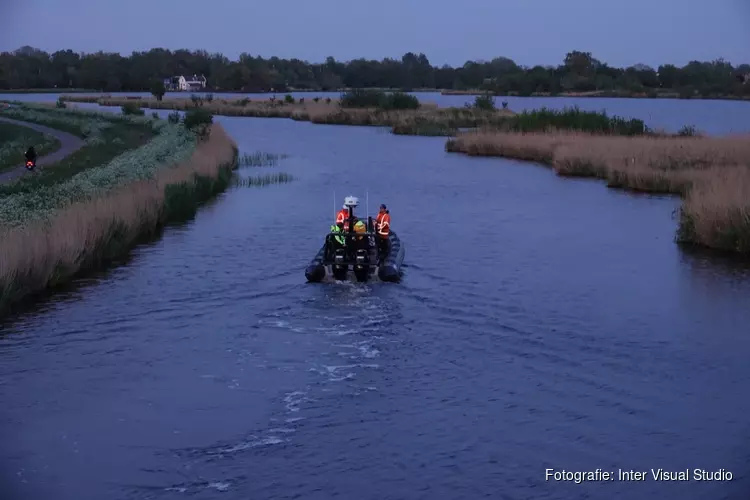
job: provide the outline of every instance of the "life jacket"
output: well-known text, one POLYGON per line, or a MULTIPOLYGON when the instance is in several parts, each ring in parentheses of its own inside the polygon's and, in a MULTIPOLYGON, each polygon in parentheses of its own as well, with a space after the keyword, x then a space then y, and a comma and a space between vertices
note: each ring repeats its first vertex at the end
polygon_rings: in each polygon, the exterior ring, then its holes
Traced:
POLYGON ((341 209, 337 214, 336 220, 336 224, 344 224, 344 231, 348 233, 349 223, 348 224, 349 217, 349 213, 348 209, 341 209))
POLYGON ((379 237, 386 238, 390 235, 390 223, 391 222, 389 213, 387 212, 380 212, 378 215, 376 220, 377 224, 377 232, 379 237))
MULTIPOLYGON (((345 237, 342 235, 336 235, 338 236, 334 236, 334 239, 343 246, 344 244, 345 246, 345 237)), ((341 229, 336 225, 332 225, 331 228, 331 232, 334 233, 341 233, 341 229)))

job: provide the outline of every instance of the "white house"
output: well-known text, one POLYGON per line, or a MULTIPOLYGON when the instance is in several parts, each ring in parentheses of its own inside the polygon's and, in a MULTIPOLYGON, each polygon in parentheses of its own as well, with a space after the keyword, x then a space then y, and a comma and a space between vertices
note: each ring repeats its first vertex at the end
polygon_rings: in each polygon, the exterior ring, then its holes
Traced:
POLYGON ((164 83, 166 90, 181 91, 193 91, 205 89, 207 81, 204 75, 195 75, 189 76, 181 75, 165 79, 164 83))

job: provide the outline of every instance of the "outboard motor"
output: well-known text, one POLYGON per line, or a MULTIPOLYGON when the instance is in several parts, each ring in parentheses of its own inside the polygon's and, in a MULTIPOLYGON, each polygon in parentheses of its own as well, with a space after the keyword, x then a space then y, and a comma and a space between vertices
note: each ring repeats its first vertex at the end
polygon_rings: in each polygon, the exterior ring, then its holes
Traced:
POLYGON ((35 161, 31 160, 27 160, 25 164, 25 168, 30 171, 33 171, 35 167, 35 161))
POLYGON ((369 261, 369 257, 368 250, 360 249, 356 251, 355 263, 353 267, 354 273, 358 281, 363 282, 368 280, 370 268, 369 261))
POLYGON ((342 281, 347 279, 348 270, 348 266, 345 262, 345 249, 336 249, 334 256, 334 262, 332 266, 333 275, 336 280, 342 281))

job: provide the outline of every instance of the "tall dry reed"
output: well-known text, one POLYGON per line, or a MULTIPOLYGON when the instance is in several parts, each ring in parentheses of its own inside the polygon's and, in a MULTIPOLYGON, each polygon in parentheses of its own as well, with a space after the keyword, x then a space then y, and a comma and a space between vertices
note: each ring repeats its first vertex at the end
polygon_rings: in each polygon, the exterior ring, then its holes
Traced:
POLYGON ((152 234, 169 221, 169 213, 165 208, 169 202, 164 195, 169 186, 194 184, 201 178, 216 179, 227 169, 236 165, 236 145, 220 125, 212 125, 209 137, 200 143, 187 161, 175 166, 166 165, 153 179, 131 183, 110 192, 104 197, 73 204, 61 210, 46 223, 38 223, 22 229, 5 229, 0 232, 0 311, 5 313, 14 305, 51 287, 57 286, 90 269, 98 267, 112 259, 121 257, 141 238, 152 234))
POLYGON ((750 136, 704 137, 640 137, 602 136, 578 133, 518 134, 481 131, 460 134, 446 144, 446 150, 477 156, 495 156, 540 162, 552 166, 559 175, 595 177, 606 180, 608 186, 646 192, 678 194, 686 197, 680 212, 679 241, 725 250, 750 254, 750 136))
MULTIPOLYGON (((460 127, 473 127, 513 116, 513 112, 509 110, 500 110, 488 112, 458 108, 439 108, 435 103, 422 103, 419 109, 409 110, 385 110, 373 108, 351 108, 341 107, 339 100, 322 100, 317 102, 307 99, 303 102, 286 103, 281 99, 252 100, 247 98, 223 99, 215 99, 210 102, 202 101, 200 106, 215 115, 274 118, 288 118, 322 124, 400 127, 412 128, 415 122, 427 121, 454 129, 460 127)), ((169 98, 159 101, 154 98, 130 99, 126 97, 111 98, 100 98, 96 102, 103 106, 120 106, 137 104, 143 108, 183 110, 193 109, 196 105, 191 98, 169 98)), ((89 102, 89 96, 61 96, 64 100, 72 102, 89 102)))

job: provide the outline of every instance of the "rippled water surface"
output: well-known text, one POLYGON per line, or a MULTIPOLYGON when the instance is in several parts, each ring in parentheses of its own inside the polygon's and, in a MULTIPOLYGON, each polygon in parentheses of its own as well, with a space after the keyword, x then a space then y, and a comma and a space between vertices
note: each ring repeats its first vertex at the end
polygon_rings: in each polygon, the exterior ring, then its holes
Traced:
POLYGON ((0 470, 5 489, 18 499, 232 499, 269 498, 420 499, 747 498, 750 449, 750 403, 745 395, 750 377, 750 270, 730 261, 682 252, 674 243, 676 199, 632 195, 607 189, 601 182, 559 179, 546 168, 510 161, 445 154, 441 138, 395 137, 379 129, 314 125, 281 119, 218 118, 246 152, 260 150, 291 155, 279 165, 249 172, 287 171, 298 178, 291 184, 230 190, 201 211, 192 223, 169 230, 160 241, 137 249, 131 262, 96 278, 3 327, 0 345, 0 470), (371 209, 386 202, 406 246, 406 271, 402 284, 305 284, 304 267, 315 254, 343 195, 359 195, 363 205, 369 189, 371 209), (545 469, 581 471, 723 469, 733 472, 732 482, 614 482, 581 484, 545 482, 545 469))

